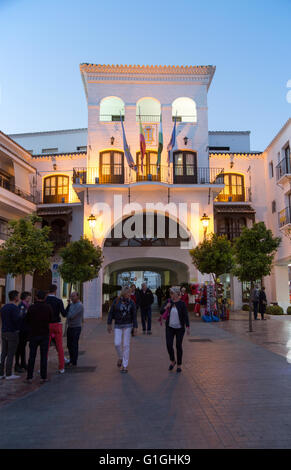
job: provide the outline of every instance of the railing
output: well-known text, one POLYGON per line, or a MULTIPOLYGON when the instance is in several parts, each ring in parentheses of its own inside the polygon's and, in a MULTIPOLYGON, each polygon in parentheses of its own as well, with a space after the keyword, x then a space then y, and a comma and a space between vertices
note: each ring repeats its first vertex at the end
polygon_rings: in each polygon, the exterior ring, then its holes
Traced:
POLYGON ((170 184, 224 184, 219 180, 216 179, 223 173, 223 169, 219 168, 203 168, 194 166, 190 168, 189 164, 186 168, 153 165, 147 166, 145 165, 142 173, 139 165, 137 172, 127 167, 121 173, 121 165, 111 165, 109 170, 106 165, 105 175, 102 165, 99 170, 97 167, 78 167, 73 169, 73 184, 79 185, 88 184, 127 184, 142 181, 158 181, 170 184))
POLYGON ((231 190, 227 189, 229 188, 224 188, 218 196, 216 197, 215 202, 249 202, 250 200, 250 192, 249 188, 241 186, 242 185, 231 185, 231 190))
POLYGON ((103 122, 115 122, 119 121, 120 122, 121 120, 124 121, 124 115, 121 116, 121 119, 119 114, 114 115, 110 114, 100 114, 100 121, 103 122))
POLYGON ((291 174, 291 158, 289 157, 284 157, 278 164, 276 167, 276 177, 278 181, 282 176, 283 176, 286 174, 291 174))
POLYGON ((232 241, 236 238, 237 238, 241 235, 242 231, 242 230, 235 229, 233 230, 229 229, 231 230, 220 230, 216 233, 220 236, 226 236, 228 240, 232 241))
POLYGON ((54 243, 54 252, 56 252, 63 247, 65 247, 70 241, 71 235, 67 234, 56 234, 52 232, 51 232, 49 236, 50 241, 54 243))
POLYGON ((136 121, 139 122, 139 121, 147 123, 158 122, 160 122, 160 115, 140 115, 136 114, 136 121))
POLYGON ((286 207, 286 208, 280 211, 278 215, 278 219, 279 227, 281 228, 286 225, 289 224, 291 224, 291 207, 286 207))
POLYGON ((176 117, 176 122, 195 122, 193 123, 197 122, 197 116, 195 115, 191 115, 185 116, 187 115, 184 115, 180 116, 172 116, 172 121, 174 122, 176 117))
POLYGON ((31 194, 24 191, 20 188, 15 185, 10 183, 10 182, 5 179, 0 178, 0 187, 1 187, 31 202, 35 203, 35 197, 31 194))

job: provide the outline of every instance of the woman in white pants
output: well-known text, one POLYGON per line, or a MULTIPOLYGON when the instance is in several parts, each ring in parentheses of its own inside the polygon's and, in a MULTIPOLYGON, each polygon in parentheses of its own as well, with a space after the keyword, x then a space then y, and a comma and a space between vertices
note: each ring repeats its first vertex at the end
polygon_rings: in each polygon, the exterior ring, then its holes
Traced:
POLYGON ((133 300, 130 298, 131 294, 131 289, 127 286, 122 289, 120 296, 115 299, 111 307, 108 315, 107 326, 108 332, 112 333, 112 320, 115 319, 114 330, 114 342, 118 357, 117 365, 120 369, 120 371, 124 373, 128 372, 128 366, 132 328, 134 328, 134 335, 137 331, 137 323, 136 306, 133 300), (123 348, 122 345, 122 336, 123 338, 123 348))

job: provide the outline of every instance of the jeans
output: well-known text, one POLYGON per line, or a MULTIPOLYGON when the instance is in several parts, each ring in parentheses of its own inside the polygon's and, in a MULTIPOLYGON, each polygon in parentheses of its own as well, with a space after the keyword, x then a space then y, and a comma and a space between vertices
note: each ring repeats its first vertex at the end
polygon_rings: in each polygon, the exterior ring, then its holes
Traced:
POLYGON ((54 338, 56 343, 56 348, 58 353, 59 363, 59 370, 65 369, 64 368, 64 354, 62 340, 63 335, 62 332, 62 324, 60 323, 51 323, 49 326, 49 333, 50 331, 49 338, 49 347, 51 342, 52 338, 54 338))
POLYGON ((13 361, 17 348, 19 340, 19 331, 15 332, 2 332, 2 348, 1 355, 0 372, 0 376, 4 376, 5 362, 6 360, 6 376, 11 376, 12 374, 13 361))
POLYGON ((28 331, 26 330, 20 330, 19 335, 19 341, 17 349, 15 356, 15 366, 24 367, 26 367, 26 345, 28 341, 28 331))
POLYGON ((254 318, 256 321, 257 317, 258 311, 259 302, 257 301, 253 301, 254 318))
POLYGON ((33 379, 33 374, 35 362, 38 346, 40 347, 40 374, 42 379, 47 379, 47 362, 48 358, 49 338, 48 334, 43 336, 36 336, 31 338, 29 343, 30 351, 28 364, 27 375, 27 379, 33 379))
POLYGON ((115 346, 118 356, 119 359, 122 360, 122 366, 127 368, 129 360, 130 346, 131 332, 132 328, 131 327, 129 328, 115 328, 114 331, 114 342, 115 346), (122 346, 122 335, 123 337, 123 349, 122 346))
POLYGON ((185 332, 185 328, 178 328, 178 329, 170 327, 171 326, 166 326, 166 341, 168 353, 169 353, 170 361, 174 362, 175 360, 174 347, 173 349, 174 338, 176 335, 176 340, 177 360, 177 364, 179 367, 182 363, 182 356, 183 354, 182 343, 185 332))
POLYGON ((67 347, 69 352, 70 358, 70 363, 73 365, 77 365, 78 355, 78 344, 81 331, 81 327, 68 327, 67 330, 67 347))
POLYGON ((151 306, 147 306, 149 307, 140 307, 141 311, 141 315, 142 327, 143 331, 151 331, 151 323, 152 315, 151 306), (147 323, 147 328, 146 325, 146 321, 147 323))

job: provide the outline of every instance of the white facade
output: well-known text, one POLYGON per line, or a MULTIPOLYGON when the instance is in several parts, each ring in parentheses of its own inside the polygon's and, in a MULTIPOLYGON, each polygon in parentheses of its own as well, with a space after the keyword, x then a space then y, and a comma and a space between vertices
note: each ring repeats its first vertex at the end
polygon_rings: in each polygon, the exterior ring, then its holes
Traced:
MULTIPOLYGON (((39 213, 64 237, 65 230, 70 240, 77 240, 83 234, 103 247, 104 261, 99 277, 84 286, 85 315, 89 318, 102 316, 102 283, 112 283, 122 271, 151 271, 161 274, 166 283, 197 282, 206 279, 193 267, 188 250, 175 246, 156 246, 144 243, 139 246, 125 246, 123 241, 117 246, 111 243, 111 230, 129 216, 132 209, 139 213, 152 213, 145 204, 187 204, 186 214, 178 213, 175 219, 188 232, 193 243, 199 243, 204 235, 200 219, 205 212, 210 219, 208 230, 225 233, 231 240, 244 225, 251 226, 254 221, 263 220, 275 233, 279 234, 278 211, 290 205, 290 179, 284 176, 279 188, 275 176, 269 181, 270 159, 280 151, 281 159, 290 137, 290 121, 263 153, 250 151, 250 131, 208 131, 207 93, 215 71, 215 67, 104 66, 84 63, 80 67, 88 105, 88 129, 24 134, 9 136, 32 152, 31 162, 38 172, 36 192, 39 213), (139 153, 139 120, 141 120, 150 154, 145 160, 142 174, 139 153), (129 168, 124 153, 120 113, 122 117, 130 151, 138 167, 138 174, 129 168), (175 116, 177 120, 177 137, 173 160, 168 170, 167 145, 170 140, 175 116), (162 120, 164 146, 159 171, 156 164, 160 115, 162 120), (96 216, 96 225, 92 231, 87 219, 91 214, 96 216), (117 197, 123 197, 119 210, 113 211, 117 197), (272 200, 277 204, 276 213, 272 214, 272 200), (218 176, 223 169, 225 186, 218 176), (63 228, 60 222, 65 220, 63 228)), ((276 260, 272 276, 266 281, 269 301, 277 302, 285 308, 288 304, 288 265, 290 261, 290 240, 284 235, 276 260)), ((232 279, 233 308, 240 308, 243 302, 241 286, 236 279, 232 279)), ((54 270, 53 277, 62 291, 62 283, 54 270)), ((56 266, 60 261, 56 252, 52 265, 56 266)))

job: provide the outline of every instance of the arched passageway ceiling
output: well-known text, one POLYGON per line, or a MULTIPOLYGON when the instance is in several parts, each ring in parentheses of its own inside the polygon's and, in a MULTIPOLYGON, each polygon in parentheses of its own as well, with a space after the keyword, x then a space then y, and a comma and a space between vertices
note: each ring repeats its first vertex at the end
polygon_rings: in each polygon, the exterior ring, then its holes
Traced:
POLYGON ((109 274, 113 273, 112 272, 129 270, 132 271, 147 271, 160 272, 170 270, 174 272, 183 271, 188 272, 188 268, 187 264, 174 260, 169 259, 157 258, 134 258, 130 259, 117 260, 111 263, 105 267, 109 270, 109 274))

